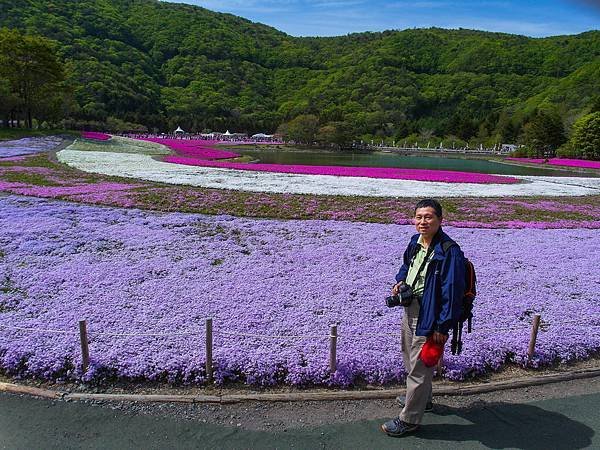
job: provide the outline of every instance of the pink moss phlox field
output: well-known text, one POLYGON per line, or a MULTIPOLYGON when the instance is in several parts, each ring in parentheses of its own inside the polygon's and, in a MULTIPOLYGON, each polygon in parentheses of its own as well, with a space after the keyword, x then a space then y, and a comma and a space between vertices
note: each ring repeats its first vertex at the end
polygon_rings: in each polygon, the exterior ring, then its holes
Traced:
POLYGON ((594 161, 577 159, 557 158, 546 159, 534 158, 520 158, 508 157, 507 160, 536 164, 547 164, 555 166, 563 166, 584 168, 595 169, 600 169, 600 161, 594 161))
POLYGON ((127 191, 139 187, 140 185, 121 183, 105 182, 93 184, 86 184, 71 186, 31 186, 12 188, 11 191, 16 194, 26 195, 49 198, 55 198, 67 196, 80 196, 85 195, 90 201, 93 199, 92 203, 96 203, 101 199, 105 198, 107 194, 116 191, 127 191))
MULTIPOLYGON (((413 226, 324 221, 268 220, 176 213, 154 213, 131 209, 89 206, 29 197, 0 196, 0 366, 7 375, 57 380, 81 377, 78 320, 87 318, 90 340, 91 366, 84 379, 96 381, 123 379, 194 383, 204 383, 204 319, 213 317, 215 375, 217 383, 236 381, 262 386, 278 384, 346 386, 361 382, 385 384, 404 380, 398 336, 402 310, 384 305, 406 243, 414 231, 413 226), (338 324, 338 371, 332 376, 328 375, 329 325, 338 324), (106 333, 162 333, 170 336, 110 336, 106 333), (265 337, 273 335, 308 336, 289 339, 265 337), (7 327, 35 328, 39 332, 19 331, 7 327), (59 334, 40 330, 65 330, 72 334, 59 334), (264 337, 258 338, 238 335, 242 333, 264 337)), ((446 377, 459 380, 501 368, 507 362, 526 363, 532 314, 541 313, 542 324, 532 365, 537 366, 586 358, 600 350, 598 303, 600 270, 596 264, 582 264, 582 250, 587 262, 600 260, 600 236, 596 230, 489 230, 448 228, 444 231, 457 240, 476 266, 479 281, 473 332, 464 336, 464 352, 458 357, 445 354, 446 377)))
POLYGON ((487 184, 491 183, 504 184, 519 183, 518 179, 512 177, 498 176, 486 174, 454 171, 438 170, 393 168, 367 167, 330 166, 292 165, 252 163, 239 163, 223 161, 210 161, 178 156, 165 156, 162 161, 178 164, 207 167, 213 167, 266 172, 319 175, 327 175, 353 177, 360 177, 425 181, 457 183, 482 183, 487 184))
POLYGON ((600 228, 600 220, 592 221, 563 220, 553 221, 521 221, 517 220, 497 221, 489 223, 478 221, 454 220, 447 222, 455 227, 466 228, 501 229, 574 229, 578 228, 589 229, 596 229, 600 228))
POLYGON ((110 139, 111 136, 109 134, 98 132, 93 132, 85 131, 81 133, 81 136, 86 139, 93 140, 105 141, 110 139))
POLYGON ((21 182, 16 182, 4 181, 0 180, 0 191, 7 190, 12 192, 13 189, 17 189, 30 187, 31 185, 21 182))
POLYGON ((575 159, 561 159, 557 158, 549 160, 549 164, 552 165, 564 166, 585 168, 596 169, 600 169, 600 161, 581 160, 575 159))
POLYGON ((0 162, 20 162, 26 160, 27 156, 20 156, 8 157, 4 157, 0 156, 0 162))
POLYGON ((214 141, 218 144, 223 144, 229 146, 255 145, 268 146, 276 146, 285 145, 285 142, 281 141, 272 141, 250 140, 243 140, 237 141, 223 140, 218 141, 214 141))
POLYGON ((212 147, 219 141, 203 140, 173 139, 154 138, 143 138, 142 140, 162 144, 170 148, 180 155, 187 156, 203 160, 209 160, 233 158, 241 156, 239 154, 214 148, 212 147))
POLYGON ((4 173, 10 172, 17 173, 25 173, 42 175, 53 176, 55 173, 55 171, 49 168, 43 167, 37 167, 15 166, 3 166, 5 167, 0 166, 0 176, 4 173))

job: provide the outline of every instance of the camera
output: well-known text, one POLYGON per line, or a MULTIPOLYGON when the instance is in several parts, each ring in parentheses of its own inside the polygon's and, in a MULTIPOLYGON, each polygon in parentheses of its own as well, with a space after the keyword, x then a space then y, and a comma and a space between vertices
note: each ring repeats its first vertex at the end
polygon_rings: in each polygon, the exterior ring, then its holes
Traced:
POLYGON ((403 283, 399 287, 399 292, 395 295, 389 296, 385 298, 386 306, 390 308, 397 306, 408 306, 412 303, 413 297, 413 291, 410 285, 403 283))

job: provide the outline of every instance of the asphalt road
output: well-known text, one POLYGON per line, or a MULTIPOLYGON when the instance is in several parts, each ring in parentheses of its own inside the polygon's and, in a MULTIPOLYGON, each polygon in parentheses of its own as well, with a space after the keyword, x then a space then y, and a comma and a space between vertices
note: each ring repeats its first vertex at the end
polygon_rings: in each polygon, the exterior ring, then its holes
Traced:
POLYGON ((227 427, 171 417, 154 416, 82 403, 47 400, 7 394, 0 395, 0 447, 4 449, 78 449, 83 448, 122 449, 176 449, 201 448, 245 449, 320 448, 351 449, 424 448, 429 449, 470 448, 567 449, 600 448, 600 438, 596 432, 600 427, 600 393, 595 393, 519 404, 503 403, 479 403, 462 409, 438 405, 435 414, 426 414, 423 426, 417 435, 401 438, 390 438, 379 431, 380 420, 369 420, 307 428, 265 431, 249 430, 239 427, 227 427))

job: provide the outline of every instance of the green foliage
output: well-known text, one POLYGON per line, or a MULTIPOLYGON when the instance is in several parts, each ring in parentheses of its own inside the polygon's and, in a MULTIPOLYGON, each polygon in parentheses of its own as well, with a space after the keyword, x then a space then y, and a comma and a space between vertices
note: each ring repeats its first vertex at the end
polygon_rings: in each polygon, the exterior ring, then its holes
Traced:
POLYGON ((288 122, 283 124, 279 127, 278 132, 280 133, 288 139, 298 143, 309 144, 315 142, 318 129, 318 125, 319 121, 317 116, 308 114, 306 115, 300 115, 288 122))
POLYGON ((536 114, 524 127, 524 141, 529 151, 529 156, 554 156, 556 149, 562 145, 566 141, 564 129, 561 118, 556 112, 539 110, 536 114))
POLYGON ((2 110, 7 121, 20 115, 26 120, 28 127, 32 129, 34 117, 41 121, 56 119, 60 114, 64 87, 62 83, 65 78, 65 70, 57 55, 55 42, 43 37, 23 34, 18 30, 3 28, 0 31, 0 94, 3 106, 2 110))
POLYGON ((569 144, 573 156, 594 160, 600 160, 600 112, 596 112, 583 116, 575 122, 569 144))
POLYGON ((354 136, 352 130, 346 122, 331 122, 319 128, 316 137, 317 141, 323 144, 333 144, 339 148, 347 146, 351 144, 354 136))
MULTIPOLYGON (((567 126, 597 103, 600 39, 600 31, 541 39, 468 30, 418 29, 377 33, 360 33, 331 38, 294 38, 267 26, 190 5, 148 0, 15 1, 1 0, 0 24, 59 41, 59 54, 67 63, 66 78, 74 93, 62 112, 72 126, 122 131, 129 129, 172 129, 178 125, 189 131, 216 130, 271 132, 283 124, 284 131, 298 117, 315 116, 318 122, 299 137, 303 143, 317 139, 341 145, 361 136, 371 136, 379 140, 399 140, 425 129, 439 137, 451 135, 470 142, 516 142, 523 125, 537 109, 556 109, 567 126)), ((0 77, 1 111, 19 99, 6 95, 6 85, 0 77)))

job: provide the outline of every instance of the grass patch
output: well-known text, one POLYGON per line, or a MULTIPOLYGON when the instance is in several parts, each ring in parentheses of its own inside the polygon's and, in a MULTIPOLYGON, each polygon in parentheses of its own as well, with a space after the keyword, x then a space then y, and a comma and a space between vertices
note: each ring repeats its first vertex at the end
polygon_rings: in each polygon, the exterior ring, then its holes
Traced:
POLYGON ((248 155, 244 155, 239 157, 227 159, 219 159, 219 161, 231 162, 240 163, 249 163, 257 160, 253 157, 248 155))
POLYGON ((19 161, 12 161, 0 162, 4 166, 38 167, 42 167, 51 169, 56 170, 61 170, 66 172, 70 172, 74 173, 75 169, 70 168, 69 166, 63 165, 49 158, 47 153, 40 153, 39 154, 29 155, 24 155, 24 159, 19 161))
POLYGON ((60 186, 61 184, 55 182, 47 179, 44 175, 36 174, 32 173, 16 172, 7 172, 2 175, 2 177, 5 181, 12 182, 17 182, 24 183, 32 185, 41 186, 60 186))

